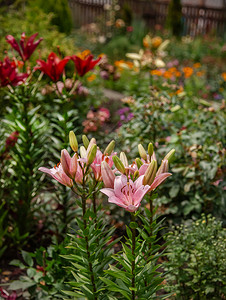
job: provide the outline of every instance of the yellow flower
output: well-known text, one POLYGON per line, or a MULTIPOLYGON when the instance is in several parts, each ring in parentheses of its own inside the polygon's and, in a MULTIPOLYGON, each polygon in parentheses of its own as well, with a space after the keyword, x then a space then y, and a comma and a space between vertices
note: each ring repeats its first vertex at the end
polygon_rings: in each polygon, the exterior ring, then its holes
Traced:
POLYGON ((96 79, 96 75, 94 74, 90 75, 87 79, 90 83, 91 82, 95 80, 96 79))

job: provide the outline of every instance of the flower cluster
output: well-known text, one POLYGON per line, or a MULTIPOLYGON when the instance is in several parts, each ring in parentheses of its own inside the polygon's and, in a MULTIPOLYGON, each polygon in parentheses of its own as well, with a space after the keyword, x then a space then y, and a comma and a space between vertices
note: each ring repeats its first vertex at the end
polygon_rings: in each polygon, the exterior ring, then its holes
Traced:
MULTIPOLYGON (((89 50, 83 52, 76 55, 68 56, 62 58, 58 57, 56 53, 52 52, 48 55, 47 61, 40 59, 37 60, 37 66, 34 67, 33 71, 39 70, 45 74, 54 82, 58 82, 60 78, 65 71, 65 66, 71 59, 74 63, 75 67, 75 72, 76 76, 82 77, 96 66, 100 61, 101 57, 94 60, 92 55, 89 50)), ((16 86, 22 84, 28 76, 28 72, 26 73, 18 73, 18 68, 21 64, 20 62, 15 60, 11 61, 8 57, 5 57, 4 61, 0 61, 0 86, 4 87, 8 85, 12 86, 16 86)), ((23 67, 29 59, 32 54, 43 39, 41 38, 35 41, 35 39, 39 33, 36 33, 28 37, 22 32, 21 38, 19 42, 11 35, 6 35, 6 41, 10 44, 13 49, 17 51, 20 56, 22 60, 23 67)))
POLYGON ((116 112, 119 114, 120 120, 118 123, 118 127, 120 127, 124 124, 122 123, 126 123, 130 121, 134 116, 134 114, 132 113, 130 108, 129 107, 125 107, 120 109, 116 112))
POLYGON ((68 56, 62 59, 59 58, 54 52, 50 53, 46 62, 42 60, 37 60, 38 65, 35 69, 41 71, 51 78, 54 82, 57 82, 64 71, 65 67, 69 60, 73 60, 78 76, 82 77, 91 70, 100 62, 101 58, 100 56, 97 60, 93 60, 93 55, 89 54, 82 58, 78 55, 68 56))
POLYGON ((152 143, 149 144, 147 153, 141 144, 138 145, 138 150, 141 158, 136 158, 134 162, 129 166, 125 152, 121 152, 119 158, 114 151, 115 142, 111 141, 103 153, 97 146, 95 139, 88 140, 87 136, 83 136, 83 145, 78 152, 78 145, 77 138, 71 130, 69 137, 71 147, 75 154, 71 157, 66 149, 62 149, 60 163, 50 169, 42 167, 39 170, 50 175, 56 180, 62 184, 70 188, 78 194, 82 186, 91 179, 97 182, 103 181, 104 187, 99 191, 108 196, 108 201, 126 209, 128 211, 133 212, 138 209, 144 196, 148 193, 156 189, 165 179, 171 175, 168 171, 168 165, 176 150, 171 150, 164 158, 159 168, 157 166, 157 162, 152 143), (113 164, 115 167, 113 170, 113 164))
POLYGON ((103 55, 102 58, 101 62, 99 66, 101 70, 100 72, 100 76, 105 80, 110 80, 110 79, 114 81, 118 80, 120 78, 120 74, 117 69, 116 66, 112 65, 109 63, 106 55, 103 55))
POLYGON ((15 61, 11 61, 7 56, 6 58, 5 56, 4 61, 0 61, 0 86, 3 87, 7 86, 8 85, 15 86, 19 85, 24 82, 24 81, 28 76, 28 74, 26 73, 20 73, 19 75, 17 65, 15 61))
POLYGON ((98 130, 104 123, 108 121, 110 117, 110 113, 108 109, 103 107, 96 110, 90 110, 87 114, 87 119, 81 124, 84 126, 84 130, 82 130, 86 133, 90 132, 94 132, 98 130))
MULTIPOLYGON (((161 77, 167 80, 175 81, 180 78, 185 78, 185 79, 189 78, 193 75, 200 77, 204 75, 204 71, 200 70, 201 65, 200 63, 196 63, 192 66, 194 67, 188 67, 190 66, 180 68, 175 66, 177 65, 172 62, 170 63, 168 63, 167 66, 171 66, 167 69, 165 68, 155 69, 150 71, 150 74, 154 76, 161 77)), ((175 63, 177 62, 176 60, 175 63)))

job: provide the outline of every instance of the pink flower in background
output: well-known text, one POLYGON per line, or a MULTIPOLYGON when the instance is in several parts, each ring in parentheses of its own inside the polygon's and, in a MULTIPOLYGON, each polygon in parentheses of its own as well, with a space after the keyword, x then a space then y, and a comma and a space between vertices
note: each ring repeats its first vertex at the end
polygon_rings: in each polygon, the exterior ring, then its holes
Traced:
POLYGON ((134 183, 130 178, 129 181, 125 175, 121 175, 116 177, 114 183, 114 188, 104 188, 100 190, 103 193, 109 197, 108 200, 110 203, 114 203, 119 206, 124 208, 128 211, 133 212, 137 210, 140 205, 141 200, 142 200, 145 195, 149 190, 150 186, 148 185, 143 186, 143 177, 145 176, 140 176, 134 183))
POLYGON ((6 40, 12 47, 14 49, 18 52, 22 59, 24 61, 28 60, 39 44, 43 39, 44 38, 41 38, 38 40, 34 42, 35 39, 38 34, 37 32, 29 37, 26 37, 25 33, 22 33, 20 41, 20 46, 18 43, 12 35, 8 35, 6 36, 6 40))
POLYGON ((83 121, 82 125, 84 126, 84 132, 94 132, 98 130, 103 124, 109 120, 110 116, 110 111, 106 108, 102 107, 97 110, 90 110, 87 114, 87 119, 83 121))

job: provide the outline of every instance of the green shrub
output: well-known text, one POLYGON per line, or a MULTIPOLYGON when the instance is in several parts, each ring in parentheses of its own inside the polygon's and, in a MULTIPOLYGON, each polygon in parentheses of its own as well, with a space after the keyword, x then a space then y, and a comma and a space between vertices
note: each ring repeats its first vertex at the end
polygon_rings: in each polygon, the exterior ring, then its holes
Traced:
MULTIPOLYGON (((50 23, 53 17, 53 14, 47 14, 43 12, 39 7, 33 7, 17 8, 12 6, 6 10, 1 9, 0 12, 0 60, 2 60, 5 55, 5 51, 9 51, 11 48, 9 44, 5 40, 5 36, 9 34, 14 36, 18 40, 20 39, 22 32, 25 32, 27 36, 29 36, 37 32, 39 33, 38 38, 43 37, 43 41, 39 45, 37 50, 40 50, 42 59, 44 59, 48 56, 51 51, 57 52, 57 46, 60 45, 60 49, 62 56, 67 55, 73 55, 76 51, 76 47, 74 46, 74 42, 72 38, 68 37, 63 33, 59 33, 58 28, 50 23)), ((31 63, 35 64, 36 59, 40 58, 40 54, 39 51, 35 51, 31 57, 31 63)), ((11 54, 15 56, 15 51, 11 54)), ((11 56, 10 51, 9 54, 11 56)))
POLYGON ((222 224, 214 218, 209 215, 208 216, 202 215, 201 219, 197 221, 193 221, 191 224, 178 226, 174 231, 169 234, 168 239, 169 244, 168 249, 168 256, 169 262, 166 263, 166 268, 168 272, 167 278, 166 278, 168 290, 175 293, 173 299, 200 299, 204 300, 209 299, 214 300, 225 299, 224 296, 226 291, 225 287, 226 281, 226 274, 225 270, 226 260, 225 245, 226 247, 226 230, 222 228, 222 224))
POLYGON ((71 32, 72 26, 72 18, 70 9, 67 0, 47 0, 49 1, 43 0, 38 0, 34 1, 30 1, 31 8, 32 7, 38 7, 43 10, 46 14, 53 13, 53 17, 51 21, 52 24, 58 26, 59 31, 68 34, 71 32))

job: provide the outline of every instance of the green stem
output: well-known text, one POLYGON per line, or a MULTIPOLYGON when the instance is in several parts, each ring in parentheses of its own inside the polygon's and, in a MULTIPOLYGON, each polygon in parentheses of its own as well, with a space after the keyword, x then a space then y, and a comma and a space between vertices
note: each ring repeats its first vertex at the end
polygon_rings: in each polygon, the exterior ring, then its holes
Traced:
POLYGON ((152 199, 151 195, 152 197, 152 194, 150 194, 149 202, 150 206, 150 213, 151 213, 149 222, 150 224, 150 233, 151 237, 153 233, 152 225, 153 221, 153 214, 154 208, 152 199))
MULTIPOLYGON (((90 258, 89 243, 88 238, 89 237, 85 236, 86 246, 87 258, 88 258, 90 275, 91 277, 91 281, 93 288, 94 300, 97 300, 96 291, 95 279, 94 276, 92 263, 90 262, 90 258)), ((86 210, 86 197, 85 193, 83 193, 82 198, 82 205, 83 217, 84 231, 87 227, 87 222, 85 218, 86 210)), ((85 190, 85 185, 84 176, 83 179, 83 190, 85 190)))
MULTIPOLYGON (((135 228, 130 229, 132 230, 132 254, 133 258, 132 265, 132 289, 133 287, 132 292, 132 300, 135 300, 135 289, 134 291, 135 287, 135 248, 136 232, 135 228)), ((133 213, 131 213, 131 221, 134 222, 135 222, 135 214, 133 213)))

